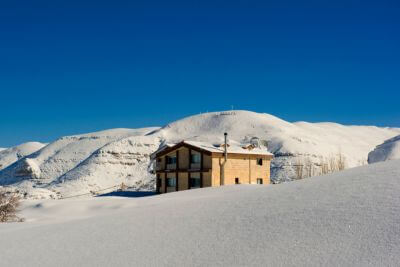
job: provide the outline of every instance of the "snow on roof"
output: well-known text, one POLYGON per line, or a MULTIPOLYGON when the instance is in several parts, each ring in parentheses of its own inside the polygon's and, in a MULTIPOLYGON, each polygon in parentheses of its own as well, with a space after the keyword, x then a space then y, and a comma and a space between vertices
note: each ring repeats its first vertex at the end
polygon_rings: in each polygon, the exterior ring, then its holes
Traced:
MULTIPOLYGON (((228 154, 246 154, 261 155, 265 155, 272 156, 273 154, 269 152, 266 148, 259 148, 247 149, 248 144, 244 145, 228 143, 228 148, 227 150, 228 154)), ((186 140, 179 143, 168 147, 173 147, 182 143, 185 144, 210 152, 215 153, 224 153, 224 147, 219 145, 220 144, 216 145, 207 142, 189 141, 186 140)), ((169 148, 166 146, 161 149, 160 149, 155 153, 154 154, 158 153, 162 151, 166 148, 169 148)))
POLYGON ((177 144, 169 143, 165 143, 163 144, 154 152, 150 155, 150 158, 153 159, 155 158, 157 153, 161 152, 168 148, 175 146, 177 144))

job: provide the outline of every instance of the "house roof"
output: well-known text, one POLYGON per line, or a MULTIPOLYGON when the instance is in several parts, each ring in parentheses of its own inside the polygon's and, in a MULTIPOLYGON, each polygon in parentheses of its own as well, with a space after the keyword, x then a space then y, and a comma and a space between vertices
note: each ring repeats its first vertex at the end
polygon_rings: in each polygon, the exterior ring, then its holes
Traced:
POLYGON ((154 159, 157 155, 158 154, 163 151, 167 149, 175 146, 177 144, 168 143, 166 143, 164 144, 158 148, 155 152, 153 152, 150 156, 151 159, 154 159))
MULTIPOLYGON (((215 145, 211 143, 194 141, 189 141, 185 140, 181 142, 173 145, 169 144, 165 145, 158 150, 152 154, 152 158, 166 154, 167 154, 182 146, 193 147, 191 148, 197 149, 201 151, 208 152, 208 154, 215 153, 224 153, 224 146, 215 145)), ((258 155, 273 156, 273 154, 269 152, 266 148, 256 148, 248 149, 249 145, 232 144, 228 144, 228 148, 227 150, 228 154, 241 154, 258 155)))

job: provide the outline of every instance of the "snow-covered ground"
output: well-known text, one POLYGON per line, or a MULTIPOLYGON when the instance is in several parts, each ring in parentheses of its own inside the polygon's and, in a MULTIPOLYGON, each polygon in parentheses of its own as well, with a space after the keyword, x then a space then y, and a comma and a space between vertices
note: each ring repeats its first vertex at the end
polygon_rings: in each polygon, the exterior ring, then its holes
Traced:
POLYGON ((28 142, 14 147, 8 148, 0 148, 0 170, 1 170, 22 158, 35 152, 42 148, 46 145, 38 142, 28 142))
POLYGON ((277 185, 243 185, 198 189, 160 195, 134 198, 104 197, 85 199, 25 201, 22 214, 28 221, 24 223, 0 224, 0 265, 7 266, 219 266, 397 266, 400 261, 400 160, 395 160, 342 171, 334 174, 277 185))
POLYGON ((369 153, 368 160, 369 163, 373 163, 383 161, 396 159, 400 159, 400 135, 386 141, 382 144, 376 147, 373 151, 369 153))
POLYGON ((334 123, 313 123, 301 122, 291 123, 271 115, 246 111, 228 111, 207 113, 188 117, 171 123, 161 128, 156 127, 139 129, 113 129, 94 133, 63 137, 49 144, 33 154, 20 158, 12 164, 0 171, 0 186, 6 186, 10 191, 17 190, 29 198, 57 198, 93 192, 123 183, 134 188, 148 190, 154 188, 154 175, 150 173, 151 167, 149 155, 165 143, 175 143, 183 140, 207 142, 214 144, 223 142, 223 133, 228 132, 230 141, 241 144, 249 142, 252 137, 258 137, 274 156, 271 167, 272 181, 279 183, 298 178, 295 165, 303 165, 306 175, 318 175, 335 163, 338 158, 343 159, 346 168, 367 164, 368 153, 388 139, 400 134, 400 129, 392 128, 380 128, 372 126, 346 126, 334 123))

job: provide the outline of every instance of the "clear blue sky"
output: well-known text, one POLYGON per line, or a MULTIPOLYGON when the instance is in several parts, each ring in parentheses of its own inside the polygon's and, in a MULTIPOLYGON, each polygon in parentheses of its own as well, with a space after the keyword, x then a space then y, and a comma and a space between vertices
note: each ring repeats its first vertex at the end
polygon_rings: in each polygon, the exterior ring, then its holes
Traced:
POLYGON ((185 116, 202 112, 236 108, 270 113, 290 121, 332 121, 348 124, 371 124, 383 126, 400 126, 400 5, 399 1, 264 1, 164 1, 160 2, 146 1, 8 1, 0 0, 0 146, 9 146, 31 140, 47 142, 60 136, 117 127, 130 128, 161 125, 185 116))

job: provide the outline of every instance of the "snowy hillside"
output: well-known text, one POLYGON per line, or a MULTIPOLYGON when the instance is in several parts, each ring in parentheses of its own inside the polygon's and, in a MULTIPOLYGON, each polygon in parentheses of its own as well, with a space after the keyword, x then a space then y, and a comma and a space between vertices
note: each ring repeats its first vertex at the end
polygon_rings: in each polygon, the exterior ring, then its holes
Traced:
POLYGON ((139 198, 101 197, 81 200, 39 201, 25 201, 22 213, 28 222, 0 225, 0 254, 2 266, 25 266, 28 262, 32 266, 207 266, 397 266, 400 261, 400 233, 398 224, 400 220, 400 161, 396 160, 357 168, 325 176, 272 186, 258 185, 238 185, 215 188, 207 188, 139 198))
POLYGON ((36 153, 11 165, 0 172, 0 186, 10 186, 18 191, 26 193, 28 198, 59 198, 61 191, 66 194, 64 196, 87 193, 111 184, 115 185, 127 179, 136 181, 144 179, 149 183, 147 168, 149 164, 149 154, 159 146, 156 140, 151 139, 151 145, 146 141, 138 145, 135 141, 136 136, 142 136, 158 128, 145 128, 141 129, 114 129, 93 133, 63 137, 48 145, 36 153), (137 149, 143 145, 148 149, 137 149), (56 187, 61 190, 52 191, 56 187), (63 188, 70 189, 67 193, 63 188), (73 172, 75 176, 68 173, 73 172), (137 153, 142 153, 138 157, 137 153))
POLYGON ((369 153, 368 160, 369 163, 373 163, 383 161, 396 159, 400 159, 400 135, 386 141, 382 144, 378 146, 372 151, 369 153))
POLYGON ((367 164, 368 153, 385 140, 399 134, 400 129, 379 128, 372 126, 346 126, 334 123, 313 123, 301 122, 291 123, 268 114, 263 114, 247 111, 232 111, 228 112, 219 112, 196 115, 171 123, 157 131, 153 134, 172 143, 181 141, 182 139, 222 143, 224 131, 229 133, 229 138, 242 143, 247 142, 255 136, 268 143, 268 148, 275 156, 272 166, 272 180, 277 182, 288 181, 296 177, 294 165, 303 165, 310 168, 309 173, 314 176, 320 174, 323 165, 327 165, 334 159, 340 157, 344 158, 346 168, 367 164))
POLYGON ((72 193, 80 192, 84 193, 92 190, 96 191, 123 183, 127 185, 134 185, 136 189, 154 190, 154 176, 148 170, 150 163, 150 154, 158 148, 159 141, 157 138, 144 136, 132 136, 108 144, 97 150, 73 169, 52 182, 48 189, 59 192, 63 195, 68 195, 72 193))
POLYGON ((94 133, 63 137, 49 144, 30 156, 21 159, 0 171, 0 186, 5 186, 11 191, 18 191, 28 198, 59 198, 99 191, 123 183, 134 188, 152 190, 154 186, 154 175, 149 172, 150 163, 149 156, 163 143, 175 143, 183 140, 202 141, 212 143, 223 143, 223 132, 228 132, 230 142, 247 143, 253 137, 258 137, 275 156, 272 163, 272 181, 277 183, 321 174, 340 169, 339 165, 348 168, 366 164, 369 152, 386 140, 400 134, 400 129, 382 128, 371 126, 348 126, 332 123, 313 123, 301 122, 291 123, 268 114, 263 114, 247 111, 231 111, 207 113, 188 117, 171 123, 161 128, 125 129, 114 129, 94 133))
POLYGON ((1 170, 22 158, 35 152, 39 150, 45 146, 46 145, 38 142, 29 142, 17 146, 6 149, 0 148, 0 170, 1 170))

